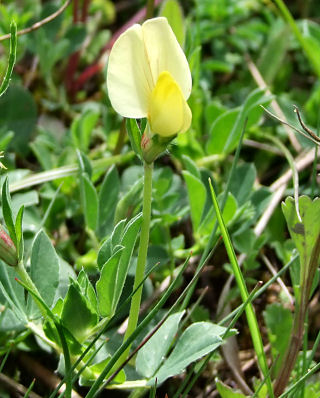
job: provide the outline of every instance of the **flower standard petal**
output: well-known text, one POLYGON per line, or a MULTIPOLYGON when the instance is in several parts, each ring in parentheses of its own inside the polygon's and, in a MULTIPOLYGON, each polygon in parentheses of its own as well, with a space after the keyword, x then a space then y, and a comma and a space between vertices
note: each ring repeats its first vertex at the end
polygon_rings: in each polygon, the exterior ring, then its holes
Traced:
POLYGON ((108 63, 107 84, 109 96, 112 105, 115 110, 124 117, 135 118, 139 118, 146 117, 149 97, 154 86, 153 78, 150 69, 149 63, 146 54, 143 40, 142 27, 136 24, 123 33, 114 44, 110 54, 108 63))
POLYGON ((166 18, 160 17, 146 21, 142 26, 143 38, 150 67, 154 82, 156 82, 161 72, 168 71, 180 87, 184 97, 186 100, 188 98, 191 92, 192 84, 192 80, 189 65, 184 53, 179 44, 166 18))
POLYGON ((162 137, 170 137, 185 131, 189 128, 191 121, 191 111, 183 96, 181 89, 169 72, 165 71, 160 73, 159 77, 154 89, 150 97, 148 118, 150 125, 151 131, 162 137))

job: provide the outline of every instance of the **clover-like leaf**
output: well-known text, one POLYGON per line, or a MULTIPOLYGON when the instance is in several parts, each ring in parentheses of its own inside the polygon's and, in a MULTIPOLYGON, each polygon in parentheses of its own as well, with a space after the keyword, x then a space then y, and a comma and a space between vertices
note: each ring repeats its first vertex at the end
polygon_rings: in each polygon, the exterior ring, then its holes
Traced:
POLYGON ((300 221, 296 212, 295 203, 293 197, 288 197, 282 205, 282 210, 286 219, 286 220, 291 237, 295 244, 300 256, 300 262, 301 266, 300 275, 302 276, 304 272, 308 272, 311 270, 306 270, 311 259, 313 250, 315 246, 320 233, 320 197, 312 201, 308 196, 301 196, 299 199, 299 208, 301 219, 300 221))

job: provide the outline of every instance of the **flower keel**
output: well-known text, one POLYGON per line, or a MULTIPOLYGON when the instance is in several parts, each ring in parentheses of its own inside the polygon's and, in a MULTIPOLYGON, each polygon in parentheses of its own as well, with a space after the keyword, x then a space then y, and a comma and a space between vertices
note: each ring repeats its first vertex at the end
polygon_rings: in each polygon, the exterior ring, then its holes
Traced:
POLYGON ((156 84, 151 94, 148 109, 148 118, 152 132, 158 134, 163 137, 170 137, 179 133, 184 132, 190 127, 191 121, 191 112, 189 106, 184 98, 180 87, 168 71, 162 71, 159 76, 156 84))

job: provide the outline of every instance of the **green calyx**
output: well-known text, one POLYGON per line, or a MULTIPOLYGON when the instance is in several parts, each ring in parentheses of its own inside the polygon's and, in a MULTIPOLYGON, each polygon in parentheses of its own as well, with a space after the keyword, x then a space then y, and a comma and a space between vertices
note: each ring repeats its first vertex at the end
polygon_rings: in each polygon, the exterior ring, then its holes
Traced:
POLYGON ((150 164, 156 160, 167 148, 170 143, 176 136, 175 135, 168 137, 163 137, 157 134, 154 134, 150 129, 149 123, 147 125, 145 131, 141 139, 141 146, 142 154, 143 158, 146 163, 150 164))

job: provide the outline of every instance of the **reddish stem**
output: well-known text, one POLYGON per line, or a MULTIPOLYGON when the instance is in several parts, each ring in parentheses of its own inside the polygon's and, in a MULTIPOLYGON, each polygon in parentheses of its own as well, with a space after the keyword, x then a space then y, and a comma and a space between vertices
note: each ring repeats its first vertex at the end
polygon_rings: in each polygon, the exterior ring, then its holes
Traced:
POLYGON ((74 0, 73 3, 73 22, 76 23, 78 22, 78 12, 79 4, 79 0, 74 0))
MULTIPOLYGON (((80 56, 80 51, 77 51, 71 55, 69 59, 67 67, 66 72, 65 84, 67 91, 73 99, 77 91, 77 87, 75 75, 78 67, 80 56)), ((83 23, 85 23, 87 19, 90 0, 83 0, 80 21, 83 23)), ((80 12, 79 7, 79 0, 74 0, 73 15, 73 23, 75 24, 79 22, 79 16, 80 12)))
POLYGON ((86 22, 88 14, 89 4, 90 0, 83 0, 82 12, 81 16, 81 20, 83 23, 86 22))

